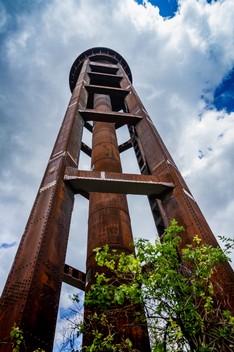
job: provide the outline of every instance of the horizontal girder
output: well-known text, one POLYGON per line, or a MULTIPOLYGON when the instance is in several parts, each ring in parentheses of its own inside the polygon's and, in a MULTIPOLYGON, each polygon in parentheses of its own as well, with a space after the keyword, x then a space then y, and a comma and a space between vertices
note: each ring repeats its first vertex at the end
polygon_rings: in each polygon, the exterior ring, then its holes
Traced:
POLYGON ((83 291, 85 290, 85 286, 86 274, 76 269, 69 265, 65 264, 64 268, 63 281, 63 282, 79 289, 83 291))
POLYGON ((65 173, 64 180, 70 184, 75 192, 75 193, 79 193, 80 191, 91 192, 111 193, 124 194, 130 194, 147 195, 154 194, 160 197, 164 193, 169 191, 173 189, 174 185, 172 183, 164 182, 158 182, 158 177, 154 176, 145 175, 129 174, 118 173, 112 172, 96 171, 92 171, 78 170, 71 167, 66 167, 65 173))
POLYGON ((122 125, 126 124, 131 125, 135 125, 143 119, 141 118, 143 117, 128 113, 112 112, 103 112, 92 109, 80 109, 79 112, 82 116, 85 121, 97 121, 104 122, 115 123, 122 126, 122 125))

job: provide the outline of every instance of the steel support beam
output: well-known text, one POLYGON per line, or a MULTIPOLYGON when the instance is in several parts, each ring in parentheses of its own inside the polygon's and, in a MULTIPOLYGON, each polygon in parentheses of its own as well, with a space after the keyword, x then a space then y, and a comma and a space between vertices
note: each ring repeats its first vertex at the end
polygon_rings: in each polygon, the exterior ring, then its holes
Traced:
MULTIPOLYGON (((96 273, 100 273, 104 270, 98 266, 96 262, 94 249, 102 246, 106 244, 111 248, 119 252, 134 253, 134 249, 132 245, 133 239, 131 225, 126 196, 123 191, 123 182, 119 182, 123 176, 115 128, 114 123, 104 122, 94 122, 92 148, 91 168, 93 171, 89 172, 67 169, 65 178, 69 178, 69 182, 75 191, 75 187, 90 191, 89 207, 88 236, 86 271, 87 275, 86 284, 86 292, 90 291, 91 285, 96 281, 96 273), (102 182, 107 172, 108 182, 102 182), (108 178, 109 173, 117 178, 108 178), (71 179, 73 173, 75 173, 75 179, 71 179), (119 186, 120 192, 116 192, 119 186), (78 178, 76 172, 78 172, 78 178)), ((149 352, 150 348, 149 340, 145 324, 136 324, 134 320, 134 315, 126 311, 124 305, 122 312, 119 312, 115 319, 115 324, 116 334, 113 338, 113 343, 118 343, 119 339, 118 336, 131 339, 132 345, 134 349, 142 351, 149 352)), ((111 112, 112 108, 110 96, 102 94, 94 93, 94 110, 102 112, 111 112)), ((92 343, 93 337, 92 330, 86 330, 83 336, 83 345, 88 346, 92 343)), ((88 306, 85 310, 85 322, 90 313, 88 306)), ((133 307, 132 310, 143 310, 143 307, 133 307)), ((110 308, 112 315, 116 308, 110 308)), ((125 184, 130 188, 130 182, 125 184)), ((140 182, 138 182, 138 188, 140 188, 140 182)))
POLYGON ((94 85, 85 85, 85 87, 88 92, 88 93, 99 94, 107 95, 111 96, 115 96, 119 97, 124 98, 129 94, 129 90, 127 89, 116 88, 104 86, 94 85))
MULTIPOLYGON (((78 111, 78 104, 85 108, 87 99, 87 92, 84 88, 84 80, 87 80, 87 68, 88 62, 87 60, 82 69, 68 106, 65 116, 52 152, 34 204, 7 281, 0 300, 0 342, 9 340, 10 332, 14 324, 23 330, 25 341, 24 349, 28 351, 33 351, 40 348, 48 352, 52 351, 59 304, 60 293, 64 271, 64 266, 70 223, 74 200, 74 191, 63 181, 65 166, 77 167, 80 154, 84 121, 78 111)), ((0 351, 7 352, 12 352, 12 343, 4 344, 0 343, 0 351)))
POLYGON ((82 116, 86 122, 89 121, 94 121, 105 122, 114 123, 118 124, 118 128, 119 127, 125 124, 131 125, 135 125, 141 121, 142 117, 132 114, 126 113, 112 112, 114 111, 109 112, 105 112, 97 111, 93 109, 87 109, 83 110, 79 109, 79 112, 82 116))
MULTIPOLYGON (((142 119, 135 127, 131 125, 130 132, 140 170, 145 174, 156 175, 165 180, 170 176, 170 180, 174 185, 173 191, 165 194, 158 201, 157 197, 150 196, 149 199, 156 226, 160 235, 163 233, 165 226, 169 225, 171 220, 175 219, 185 228, 185 232, 182 238, 181 247, 191 244, 195 235, 198 234, 204 243, 214 246, 219 246, 219 245, 191 192, 164 143, 127 76, 120 82, 123 89, 130 89, 131 93, 126 97, 125 102, 128 112, 142 116, 142 119)), ((224 263, 217 268, 213 277, 215 287, 221 287, 218 291, 222 293, 219 296, 220 301, 223 308, 231 310, 234 315, 234 272, 229 263, 224 263)), ((121 68, 119 73, 121 75, 121 68)))
POLYGON ((121 153, 131 148, 132 148, 132 139, 130 139, 126 142, 125 142, 118 146, 119 152, 120 153, 121 153))
POLYGON ((85 288, 86 274, 76 269, 69 265, 65 264, 64 268, 63 281, 65 283, 72 286, 77 288, 83 291, 85 290, 85 288))
POLYGON ((68 167, 65 171, 64 180, 69 184, 70 184, 75 193, 80 193, 80 191, 91 192, 113 193, 118 194, 125 194, 148 195, 154 194, 156 197, 160 198, 164 194, 172 190, 174 186, 173 183, 163 182, 158 182, 158 177, 154 176, 131 174, 116 173, 112 172, 98 171, 90 171, 78 170, 74 168, 68 167))

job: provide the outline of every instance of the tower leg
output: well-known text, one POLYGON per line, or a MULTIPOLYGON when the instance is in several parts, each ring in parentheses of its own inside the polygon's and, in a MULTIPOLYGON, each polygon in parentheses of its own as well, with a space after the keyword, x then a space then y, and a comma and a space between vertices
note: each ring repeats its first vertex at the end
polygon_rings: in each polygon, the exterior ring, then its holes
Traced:
MULTIPOLYGON (((48 352, 52 351, 56 324, 60 293, 64 271, 65 258, 71 217, 74 199, 74 193, 70 186, 63 181, 65 166, 77 167, 77 162, 79 155, 83 125, 83 120, 77 112, 76 104, 85 101, 86 93, 81 83, 86 71, 85 64, 78 81, 67 110, 40 187, 14 261, 7 281, 0 300, 0 341, 9 340, 10 332, 14 324, 22 330, 25 340, 25 349, 31 352, 37 348, 41 348, 48 352)), ((4 344, 0 343, 0 351, 7 352, 12 352, 12 343, 4 344)))

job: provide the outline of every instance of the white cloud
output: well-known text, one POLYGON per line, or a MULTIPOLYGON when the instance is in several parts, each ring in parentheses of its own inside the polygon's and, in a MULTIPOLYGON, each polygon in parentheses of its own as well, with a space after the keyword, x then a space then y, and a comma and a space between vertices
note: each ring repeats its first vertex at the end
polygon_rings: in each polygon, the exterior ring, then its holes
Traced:
POLYGON ((191 187, 200 199, 200 205, 204 208, 207 215, 212 222, 212 224, 217 234, 225 234, 233 236, 231 225, 230 210, 230 206, 233 202, 232 172, 233 168, 234 113, 228 114, 223 111, 219 112, 214 110, 205 112, 201 121, 193 121, 188 125, 184 131, 183 140, 183 144, 178 149, 178 155, 181 161, 182 169, 183 174, 188 180, 191 187), (198 151, 201 150, 204 156, 201 160, 198 157, 198 151), (220 221, 220 212, 222 215, 222 221, 220 221), (186 154, 183 146, 184 144, 186 147, 186 154))

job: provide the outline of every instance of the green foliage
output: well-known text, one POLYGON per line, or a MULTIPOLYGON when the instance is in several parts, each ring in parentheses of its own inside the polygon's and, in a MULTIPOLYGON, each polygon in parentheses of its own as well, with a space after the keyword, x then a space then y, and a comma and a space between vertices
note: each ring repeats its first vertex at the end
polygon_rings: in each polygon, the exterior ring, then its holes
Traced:
MULTIPOLYGON (((10 332, 10 337, 12 348, 12 352, 25 352, 27 351, 25 347, 23 332, 15 323, 10 332)), ((40 348, 37 348, 37 349, 32 352, 44 352, 46 351, 40 348)), ((8 344, 9 342, 5 341, 7 342, 0 342, 1 343, 8 344)))
POLYGON ((10 333, 10 337, 12 341, 13 347, 12 352, 20 352, 22 350, 22 346, 24 343, 24 339, 22 330, 20 330, 14 323, 14 325, 10 333))
POLYGON ((165 351, 196 351, 200 352, 219 351, 233 351, 234 345, 234 318, 229 311, 222 311, 216 292, 215 283, 211 280, 216 266, 228 260, 227 255, 233 247, 233 240, 221 238, 225 243, 224 252, 219 248, 202 243, 199 237, 195 236, 192 245, 187 245, 178 255, 178 249, 181 239, 180 234, 185 230, 174 220, 164 233, 162 241, 156 240, 154 245, 147 240, 140 239, 135 242, 136 255, 131 254, 119 253, 106 246, 96 249, 96 261, 106 274, 102 273, 96 275, 96 282, 85 296, 85 307, 88 317, 81 331, 92 332, 93 343, 89 346, 83 347, 82 351, 134 351, 130 340, 120 336, 116 336, 116 317, 123 313, 127 315, 134 314, 134 324, 143 324, 147 322, 152 351, 156 352, 165 351), (144 314, 142 311, 139 307, 144 307, 144 314))

